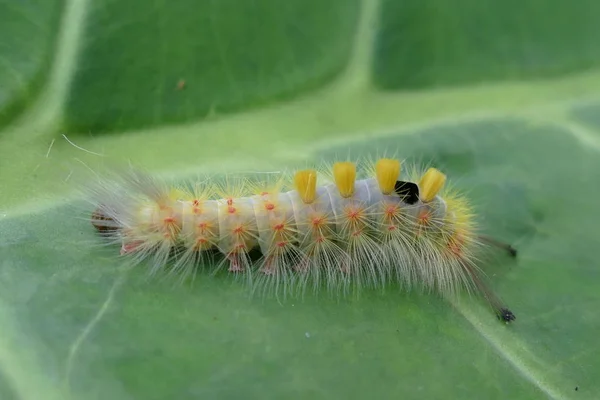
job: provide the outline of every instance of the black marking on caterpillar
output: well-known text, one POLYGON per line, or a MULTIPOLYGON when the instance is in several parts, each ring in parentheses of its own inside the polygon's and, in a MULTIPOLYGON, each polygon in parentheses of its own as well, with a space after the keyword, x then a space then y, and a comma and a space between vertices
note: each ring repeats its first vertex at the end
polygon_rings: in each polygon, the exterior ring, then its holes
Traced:
POLYGON ((410 205, 417 203, 419 199, 419 190, 418 185, 412 182, 400 181, 396 181, 394 189, 395 193, 398 194, 403 201, 410 205))

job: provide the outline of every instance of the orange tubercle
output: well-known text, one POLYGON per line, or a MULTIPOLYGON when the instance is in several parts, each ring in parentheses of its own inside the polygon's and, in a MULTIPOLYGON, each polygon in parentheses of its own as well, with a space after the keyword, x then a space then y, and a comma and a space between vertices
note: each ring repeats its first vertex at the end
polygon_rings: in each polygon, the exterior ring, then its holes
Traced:
POLYGON ((418 223, 422 225, 428 225, 430 222, 431 217, 431 213, 427 210, 423 210, 418 214, 417 219, 418 223))
POLYGON ((353 207, 345 210, 347 218, 352 221, 356 221, 360 219, 363 215, 363 210, 358 208, 353 207))
POLYGON ((386 216, 391 217, 392 217, 398 214, 400 210, 400 208, 396 205, 388 205, 385 210, 385 212, 386 216))
POLYGON ((201 202, 198 200, 196 199, 192 201, 192 207, 191 207, 193 215, 194 214, 200 214, 202 213, 201 202))

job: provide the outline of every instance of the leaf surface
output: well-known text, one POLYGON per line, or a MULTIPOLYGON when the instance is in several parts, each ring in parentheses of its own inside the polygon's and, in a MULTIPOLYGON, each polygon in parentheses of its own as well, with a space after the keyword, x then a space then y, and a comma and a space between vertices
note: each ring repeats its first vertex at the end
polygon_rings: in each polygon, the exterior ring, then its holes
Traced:
POLYGON ((600 329, 597 250, 600 131, 600 73, 594 67, 600 54, 592 45, 595 2, 579 0, 568 12, 580 17, 577 22, 560 21, 560 2, 525 1, 520 15, 509 8, 485 9, 479 2, 431 15, 442 2, 395 2, 241 1, 122 2, 70 0, 65 2, 0 2, 0 6, 31 14, 0 26, 0 34, 11 39, 1 53, 3 64, 16 68, 22 60, 17 43, 34 45, 23 80, 36 96, 23 97, 14 80, 0 66, 0 108, 9 116, 0 137, 0 397, 21 399, 248 398, 426 398, 595 399, 600 391, 600 360, 596 338, 600 329), (517 322, 506 327, 473 298, 450 304, 430 295, 391 290, 338 301, 321 296, 283 302, 248 300, 242 285, 226 276, 199 276, 191 286, 173 287, 171 283, 149 279, 141 267, 124 277, 115 248, 101 248, 75 190, 90 172, 128 161, 168 178, 180 178, 200 172, 273 171, 304 166, 307 162, 380 155, 385 151, 442 168, 457 187, 466 191, 477 207, 482 227, 491 235, 516 244, 519 259, 487 267, 495 287, 517 315, 517 322), (25 41, 32 20, 47 33, 25 41), (39 60, 52 53, 49 69, 39 60), (500 22, 516 24, 520 29, 503 28, 500 22), (471 32, 485 25, 478 40, 471 32))

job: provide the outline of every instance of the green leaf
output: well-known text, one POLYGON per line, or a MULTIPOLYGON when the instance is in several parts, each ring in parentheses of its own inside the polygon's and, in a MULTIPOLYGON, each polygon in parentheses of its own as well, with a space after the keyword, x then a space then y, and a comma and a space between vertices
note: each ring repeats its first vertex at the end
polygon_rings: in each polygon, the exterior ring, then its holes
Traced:
POLYGON ((318 0, 293 0, 283 3, 276 0, 258 0, 249 2, 227 0, 198 2, 188 1, 149 4, 142 8, 124 8, 119 2, 109 2, 88 17, 90 34, 85 41, 77 73, 74 78, 70 100, 66 107, 66 123, 70 130, 110 131, 197 120, 212 112, 228 111, 272 101, 322 84, 342 69, 348 59, 358 10, 358 0, 336 0, 325 2, 318 0))
POLYGON ((600 304, 599 271, 596 261, 600 157, 600 72, 595 68, 600 52, 594 46, 596 2, 579 0, 569 8, 559 1, 506 3, 472 2, 455 9, 440 1, 282 2, 269 1, 129 2, 69 0, 62 2, 0 2, 0 35, 7 39, 0 55, 3 64, 15 70, 25 61, 21 84, 0 69, 0 107, 7 116, 0 140, 0 399, 324 398, 410 398, 595 399, 600 391, 600 357, 595 341, 600 327, 596 304, 600 304), (451 305, 432 295, 391 290, 338 301, 322 296, 284 302, 249 300, 242 284, 226 276, 199 276, 193 285, 181 286, 148 278, 143 267, 123 276, 117 248, 102 246, 87 219, 90 211, 76 198, 78 185, 91 171, 129 161, 162 176, 177 179, 199 172, 276 171, 341 156, 377 156, 384 151, 441 167, 455 185, 467 192, 477 207, 482 227, 490 234, 515 244, 520 253, 516 261, 482 266, 518 318, 513 325, 502 325, 477 299, 465 297, 451 305), (20 45, 32 46, 23 59, 20 45), (41 60, 53 55, 49 69, 41 60), (6 17, 8 9, 24 18, 6 17))
POLYGON ((492 0, 463 0, 459 5, 443 0, 401 0, 382 0, 383 9, 380 34, 377 41, 374 80, 381 87, 387 89, 415 88, 457 85, 485 80, 534 79, 559 76, 566 73, 594 67, 600 63, 600 56, 595 39, 600 33, 600 26, 595 21, 600 10, 600 3, 583 0, 568 2, 560 0, 508 0, 500 2, 492 0))
POLYGON ((31 99, 47 77, 46 72, 52 60, 52 52, 57 35, 56 35, 62 3, 60 0, 33 0, 14 2, 3 0, 0 4, 0 30, 2 37, 0 44, 0 122, 4 122, 13 118, 21 109, 27 101, 31 99))

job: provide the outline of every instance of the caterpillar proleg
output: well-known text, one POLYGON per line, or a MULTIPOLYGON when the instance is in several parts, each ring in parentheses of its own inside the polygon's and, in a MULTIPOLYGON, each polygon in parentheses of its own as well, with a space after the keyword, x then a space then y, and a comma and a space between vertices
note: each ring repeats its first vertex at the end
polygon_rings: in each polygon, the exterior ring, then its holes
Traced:
POLYGON ((409 289, 417 286, 447 297, 464 290, 482 296, 501 320, 509 322, 516 318, 484 281, 478 253, 492 246, 516 257, 516 251, 509 245, 477 233, 476 221, 468 199, 459 192, 448 188, 446 175, 436 168, 406 174, 400 160, 383 158, 371 163, 361 172, 353 162, 337 162, 323 170, 305 169, 265 182, 236 179, 220 183, 194 182, 174 186, 137 170, 129 170, 94 186, 89 197, 95 207, 91 222, 110 243, 119 243, 122 254, 135 265, 148 261, 152 273, 163 271, 187 275, 200 265, 244 277, 254 292, 294 295, 323 288, 336 293, 360 290, 364 288, 382 288, 394 281, 409 289))

